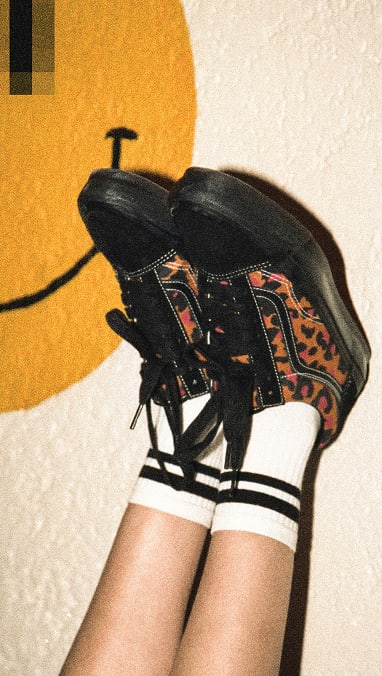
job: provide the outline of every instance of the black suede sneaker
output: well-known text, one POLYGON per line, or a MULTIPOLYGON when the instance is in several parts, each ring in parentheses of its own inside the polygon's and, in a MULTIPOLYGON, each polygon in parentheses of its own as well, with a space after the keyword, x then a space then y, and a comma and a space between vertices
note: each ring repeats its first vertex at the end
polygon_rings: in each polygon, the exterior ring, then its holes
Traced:
MULTIPOLYGON (((154 449, 156 445, 150 405, 151 400, 164 407, 174 439, 175 449, 182 433, 181 405, 185 400, 208 393, 210 389, 209 380, 202 364, 198 362, 190 346, 202 339, 198 293, 195 275, 189 263, 184 257, 178 232, 169 215, 167 191, 144 177, 115 169, 101 169, 93 172, 78 198, 78 205, 81 216, 98 250, 103 253, 114 269, 121 289, 126 315, 118 309, 111 310, 105 317, 114 331, 138 350, 143 360, 141 370, 142 380, 139 397, 139 406, 131 426, 134 427, 140 411, 146 405, 151 441, 154 449)), ((214 416, 213 403, 208 405, 197 428, 200 435, 202 425, 214 416)))
POLYGON ((169 195, 171 214, 181 233, 189 259, 198 272, 199 297, 202 308, 203 337, 196 348, 198 355, 207 360, 210 375, 218 381, 222 397, 224 431, 227 441, 226 468, 240 469, 250 425, 250 414, 291 401, 305 402, 317 408, 321 415, 322 425, 316 444, 321 448, 327 446, 338 434, 349 411, 356 400, 366 381, 370 351, 366 340, 345 306, 337 290, 325 255, 308 230, 269 198, 240 180, 222 172, 199 168, 190 168, 169 195))

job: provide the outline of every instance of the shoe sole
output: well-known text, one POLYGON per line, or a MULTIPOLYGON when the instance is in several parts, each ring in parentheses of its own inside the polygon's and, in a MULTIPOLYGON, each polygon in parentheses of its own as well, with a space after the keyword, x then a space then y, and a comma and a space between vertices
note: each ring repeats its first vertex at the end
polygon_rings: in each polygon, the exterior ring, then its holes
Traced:
POLYGON ((142 176, 116 169, 102 169, 92 172, 78 199, 79 212, 97 248, 101 251, 114 267, 121 267, 136 275, 143 269, 159 260, 171 250, 179 250, 180 242, 179 234, 169 215, 168 206, 168 191, 142 176))
POLYGON ((332 336, 351 374, 351 384, 343 396, 342 409, 344 415, 349 411, 357 398, 367 379, 370 350, 365 338, 345 306, 338 292, 325 254, 306 228, 272 200, 242 181, 224 173, 208 169, 190 168, 170 194, 170 210, 182 234, 188 256, 191 263, 208 274, 219 278, 242 275, 248 272, 270 266, 293 282, 308 298, 332 336))

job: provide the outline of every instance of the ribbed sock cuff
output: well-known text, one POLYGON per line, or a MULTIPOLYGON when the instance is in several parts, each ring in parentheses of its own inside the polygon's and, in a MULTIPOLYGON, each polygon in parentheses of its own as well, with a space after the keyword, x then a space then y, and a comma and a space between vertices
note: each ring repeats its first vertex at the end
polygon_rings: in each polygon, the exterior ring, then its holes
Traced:
POLYGON ((242 467, 237 477, 232 471, 223 470, 220 477, 219 494, 211 531, 224 530, 236 530, 262 534, 281 541, 295 551, 297 541, 300 510, 300 495, 305 466, 315 441, 320 424, 320 417, 316 409, 306 404, 297 402, 262 411, 253 417, 252 428, 246 453, 242 467))
POLYGON ((175 460, 172 454, 150 451, 148 455, 130 499, 130 502, 150 507, 199 523, 208 528, 211 524, 218 494, 219 478, 220 446, 212 448, 203 458, 203 462, 195 462, 195 474, 192 481, 186 482, 181 469, 175 460))

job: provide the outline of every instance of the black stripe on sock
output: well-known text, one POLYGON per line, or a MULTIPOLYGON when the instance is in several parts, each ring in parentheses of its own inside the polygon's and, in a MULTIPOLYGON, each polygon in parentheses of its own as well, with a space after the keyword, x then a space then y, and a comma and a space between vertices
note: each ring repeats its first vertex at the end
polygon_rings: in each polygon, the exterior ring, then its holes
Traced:
POLYGON ((232 493, 231 489, 220 491, 218 499, 218 503, 241 503, 259 506, 270 509, 283 515, 295 522, 298 523, 299 519, 299 509, 285 501, 270 495, 261 492, 237 489, 232 493))
MULTIPOLYGON (((195 472, 208 476, 217 480, 219 480, 220 476, 220 470, 200 462, 194 461, 195 472)), ((176 458, 173 454, 167 453, 160 451, 155 451, 151 448, 147 456, 155 460, 158 460, 158 453, 160 453, 161 459, 165 462, 171 463, 180 467, 180 466, 176 458)))
POLYGON ((168 477, 166 476, 161 468, 157 468, 146 465, 144 465, 140 473, 140 478, 145 478, 166 485, 170 485, 170 478, 171 480, 171 484, 175 490, 181 490, 184 482, 184 478, 182 476, 168 472, 168 477))
POLYGON ((240 471, 237 478, 236 472, 231 471, 221 473, 221 482, 226 481, 232 482, 233 479, 238 479, 240 483, 242 481, 261 484, 267 486, 277 489, 289 494, 297 499, 301 499, 301 491, 295 486, 280 479, 261 474, 258 474, 250 472, 240 471))
MULTIPOLYGON (((182 476, 176 475, 168 472, 172 485, 175 490, 181 490, 211 501, 216 502, 218 493, 218 488, 207 485, 200 482, 194 481, 190 484, 187 484, 182 476)), ((164 485, 169 485, 169 481, 166 477, 161 469, 156 468, 145 465, 141 470, 140 477, 146 479, 151 480, 164 485)))
POLYGON ((147 457, 151 458, 156 460, 159 452, 164 462, 174 462, 174 455, 170 453, 168 453, 161 451, 156 451, 150 448, 147 457))
POLYGON ((195 472, 208 476, 217 480, 219 480, 220 476, 220 470, 216 468, 200 463, 196 461, 195 463, 194 461, 195 472))

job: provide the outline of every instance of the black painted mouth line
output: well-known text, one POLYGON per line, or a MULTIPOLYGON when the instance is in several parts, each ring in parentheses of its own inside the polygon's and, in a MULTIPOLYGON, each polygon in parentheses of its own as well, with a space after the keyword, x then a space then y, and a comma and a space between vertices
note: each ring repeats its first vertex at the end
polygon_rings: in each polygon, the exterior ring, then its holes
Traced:
POLYGON ((98 252, 97 247, 93 247, 68 270, 62 275, 51 281, 47 286, 32 294, 26 295, 0 304, 0 313, 20 309, 26 308, 44 299, 56 291, 74 278, 81 270, 98 252))

